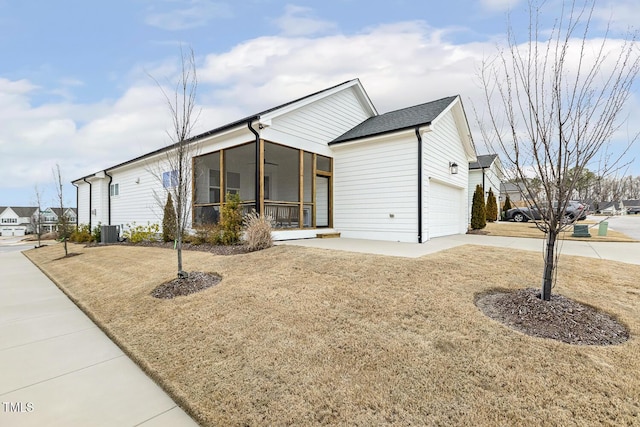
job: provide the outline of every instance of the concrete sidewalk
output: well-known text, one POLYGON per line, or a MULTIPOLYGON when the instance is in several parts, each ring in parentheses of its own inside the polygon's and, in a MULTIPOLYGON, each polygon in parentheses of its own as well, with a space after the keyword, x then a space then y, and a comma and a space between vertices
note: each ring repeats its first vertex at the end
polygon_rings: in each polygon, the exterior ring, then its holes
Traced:
MULTIPOLYGON (((423 244, 367 240, 344 238, 312 239, 278 242, 276 244, 282 244, 303 246, 355 252, 414 258, 459 246, 467 244, 517 249, 544 253, 544 239, 503 237, 464 234, 435 238, 423 244)), ((561 250, 561 255, 579 256, 611 260, 640 265, 640 243, 636 242, 615 243, 611 242, 598 242, 559 240, 558 244, 561 250)))
POLYGON ((193 426, 197 425, 180 407, 133 362, 72 302, 19 251, 0 252, 0 426, 193 426))

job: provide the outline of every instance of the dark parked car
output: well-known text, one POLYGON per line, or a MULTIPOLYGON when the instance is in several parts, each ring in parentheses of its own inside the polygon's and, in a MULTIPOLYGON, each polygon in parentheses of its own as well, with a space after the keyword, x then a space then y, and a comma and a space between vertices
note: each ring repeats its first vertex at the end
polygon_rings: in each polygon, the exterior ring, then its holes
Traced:
MULTIPOLYGON (((534 207, 533 208, 525 207, 517 207, 507 210, 505 213, 505 220, 512 220, 516 222, 526 222, 530 220, 539 220, 543 218, 539 210, 534 207)), ((586 205, 576 201, 569 201, 568 205, 565 211, 565 217, 570 220, 583 220, 587 218, 587 213, 588 213, 586 205)))
POLYGON ((640 214, 640 207, 629 207, 627 210, 627 214, 640 214))

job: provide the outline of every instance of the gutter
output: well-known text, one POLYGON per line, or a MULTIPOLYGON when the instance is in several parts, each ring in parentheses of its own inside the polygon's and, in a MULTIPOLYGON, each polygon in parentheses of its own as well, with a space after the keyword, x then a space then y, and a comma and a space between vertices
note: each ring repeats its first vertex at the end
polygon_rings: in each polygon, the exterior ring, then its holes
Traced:
POLYGON ((260 202, 262 195, 260 191, 261 187, 260 160, 260 137, 258 132, 256 132, 252 125, 253 120, 248 120, 247 125, 248 129, 255 135, 255 163, 256 167, 255 174, 255 209, 258 214, 261 214, 260 209, 260 202))
MULTIPOLYGON (((91 225, 92 205, 92 186, 90 182, 88 181, 87 181, 86 177, 84 178, 82 178, 84 182, 88 184, 89 186, 89 230, 91 230, 91 225)), ((78 221, 79 219, 79 211, 78 213, 78 221)))
POLYGON ((76 186, 76 210, 77 208, 76 217, 76 228, 78 228, 79 224, 79 190, 77 185, 73 182, 72 181, 72 186, 73 184, 75 188, 76 186))
POLYGON ((108 190, 108 199, 107 197, 108 203, 108 220, 107 225, 111 225, 111 185, 113 178, 112 176, 107 173, 107 170, 104 170, 105 175, 109 177, 108 190))

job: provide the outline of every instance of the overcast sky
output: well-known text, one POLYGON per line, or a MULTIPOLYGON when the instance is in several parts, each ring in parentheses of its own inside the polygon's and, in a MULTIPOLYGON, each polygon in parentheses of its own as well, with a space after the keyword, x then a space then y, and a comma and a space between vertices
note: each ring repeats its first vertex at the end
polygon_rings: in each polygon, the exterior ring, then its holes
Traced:
MULTIPOLYGON (((479 155, 488 151, 474 126, 474 107, 483 108, 477 71, 483 59, 495 54, 504 37, 509 9, 514 27, 526 32, 526 0, 443 1, 405 0, 345 0, 309 1, 249 0, 230 2, 203 0, 114 0, 99 2, 83 0, 0 0, 0 205, 25 206, 34 204, 34 184, 43 189, 45 206, 53 203, 55 195, 51 169, 58 163, 67 182, 157 149, 169 143, 165 131, 171 124, 159 90, 149 75, 164 83, 174 79, 181 46, 193 47, 197 58, 199 82, 198 103, 202 110, 197 131, 204 131, 353 78, 359 78, 380 113, 457 94, 462 97, 479 155)), ((592 36, 598 37, 610 20, 614 33, 640 22, 640 6, 636 0, 599 1, 592 36)), ((614 144, 623 144, 628 134, 640 131, 640 99, 637 86, 627 108, 629 123, 614 144)), ((640 143, 627 155, 628 160, 637 159, 627 173, 640 176, 640 143)), ((550 25, 559 12, 559 1, 548 0, 544 16, 550 25)), ((75 187, 66 184, 66 200, 75 205, 75 187)))

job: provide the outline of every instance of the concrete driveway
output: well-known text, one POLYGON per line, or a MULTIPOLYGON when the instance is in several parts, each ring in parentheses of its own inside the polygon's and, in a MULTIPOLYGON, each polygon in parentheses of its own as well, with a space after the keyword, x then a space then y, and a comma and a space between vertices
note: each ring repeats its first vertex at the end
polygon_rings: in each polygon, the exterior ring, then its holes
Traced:
MULTIPOLYGON (((355 252, 406 257, 413 258, 467 244, 498 247, 540 252, 544 249, 544 239, 503 237, 466 234, 434 238, 423 244, 353 239, 346 238, 324 239, 312 239, 278 242, 276 244, 286 244, 355 252)), ((609 242, 575 241, 561 241, 561 254, 613 260, 633 264, 640 264, 640 243, 636 242, 615 243, 609 242)))
MULTIPOLYGON (((622 216, 617 216, 606 218, 606 220, 609 224, 609 228, 627 235, 627 236, 631 237, 640 241, 640 215, 620 215, 622 216)), ((593 217, 593 219, 600 221, 605 219, 605 217, 593 217)))
POLYGON ((157 385, 132 361, 72 302, 37 268, 19 251, 33 247, 33 243, 22 244, 10 239, 1 239, 0 245, 0 348, 0 426, 197 426, 195 422, 157 385))

